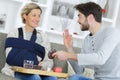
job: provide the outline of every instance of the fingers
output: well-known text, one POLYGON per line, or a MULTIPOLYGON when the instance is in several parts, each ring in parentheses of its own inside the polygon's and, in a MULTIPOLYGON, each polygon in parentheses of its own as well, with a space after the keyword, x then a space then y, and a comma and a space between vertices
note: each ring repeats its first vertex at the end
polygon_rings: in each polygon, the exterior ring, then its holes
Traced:
POLYGON ((65 29, 63 33, 63 36, 65 36, 69 35, 69 30, 67 29, 65 29))
POLYGON ((53 57, 57 56, 57 52, 56 52, 52 54, 52 58, 53 57))
POLYGON ((60 51, 53 53, 52 57, 53 56, 59 59, 60 60, 67 60, 66 52, 63 51, 60 51))
POLYGON ((48 53, 48 57, 51 59, 55 58, 51 55, 56 52, 56 49, 51 49, 48 53))
POLYGON ((72 37, 72 35, 70 34, 68 29, 65 29, 63 33, 63 38, 68 37, 72 37))
POLYGON ((43 62, 41 61, 40 60, 38 66, 41 66, 43 62))
POLYGON ((58 58, 60 56, 61 52, 62 51, 58 51, 54 53, 53 52, 52 57, 58 58))

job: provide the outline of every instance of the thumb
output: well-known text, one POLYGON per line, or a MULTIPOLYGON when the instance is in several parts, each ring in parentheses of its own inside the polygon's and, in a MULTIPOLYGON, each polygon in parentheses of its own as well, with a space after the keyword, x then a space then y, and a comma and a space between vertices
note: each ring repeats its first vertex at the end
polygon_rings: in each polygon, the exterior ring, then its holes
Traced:
POLYGON ((56 51, 55 53, 52 54, 52 57, 58 56, 57 55, 56 51))
POLYGON ((40 66, 44 63, 42 61, 39 61, 38 66, 40 66))

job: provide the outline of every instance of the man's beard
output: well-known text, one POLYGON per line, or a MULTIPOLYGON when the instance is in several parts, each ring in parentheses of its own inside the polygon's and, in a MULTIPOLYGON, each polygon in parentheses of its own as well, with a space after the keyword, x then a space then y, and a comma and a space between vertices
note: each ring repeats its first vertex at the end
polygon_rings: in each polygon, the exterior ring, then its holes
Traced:
POLYGON ((87 20, 85 20, 84 24, 81 24, 82 27, 81 28, 82 31, 88 31, 89 29, 89 25, 87 20))

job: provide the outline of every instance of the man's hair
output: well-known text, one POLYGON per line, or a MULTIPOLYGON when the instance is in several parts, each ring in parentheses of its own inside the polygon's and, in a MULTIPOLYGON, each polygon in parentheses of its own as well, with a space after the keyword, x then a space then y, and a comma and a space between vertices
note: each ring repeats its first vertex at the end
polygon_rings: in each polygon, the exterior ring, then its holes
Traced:
POLYGON ((84 17, 90 16, 88 15, 93 14, 94 17, 97 22, 101 22, 102 18, 102 8, 97 4, 93 2, 89 2, 85 3, 79 4, 75 6, 76 10, 77 10, 83 14, 86 16, 84 17))
POLYGON ((42 10, 40 6, 34 3, 27 3, 23 8, 21 12, 21 14, 22 22, 25 23, 25 20, 23 16, 24 14, 28 15, 33 9, 39 9, 41 12, 42 14, 42 10))

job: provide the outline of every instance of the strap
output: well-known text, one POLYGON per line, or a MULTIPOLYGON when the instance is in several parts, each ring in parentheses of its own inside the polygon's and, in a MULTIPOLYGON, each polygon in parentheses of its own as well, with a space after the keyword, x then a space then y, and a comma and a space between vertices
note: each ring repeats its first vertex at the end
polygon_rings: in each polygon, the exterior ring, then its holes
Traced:
POLYGON ((18 29, 19 38, 23 38, 23 31, 21 27, 19 28, 18 29))
POLYGON ((31 37, 30 41, 35 42, 36 39, 38 38, 36 36, 37 32, 35 28, 34 30, 31 37))
POLYGON ((34 35, 38 34, 37 33, 36 29, 34 29, 33 34, 34 35))
MULTIPOLYGON (((30 41, 35 42, 35 41, 37 37, 36 36, 37 32, 36 29, 34 29, 31 37, 30 41)), ((23 29, 21 27, 19 28, 18 29, 19 34, 18 32, 19 36, 19 38, 23 38, 22 39, 24 38, 23 35, 24 37, 23 33, 23 29)))

